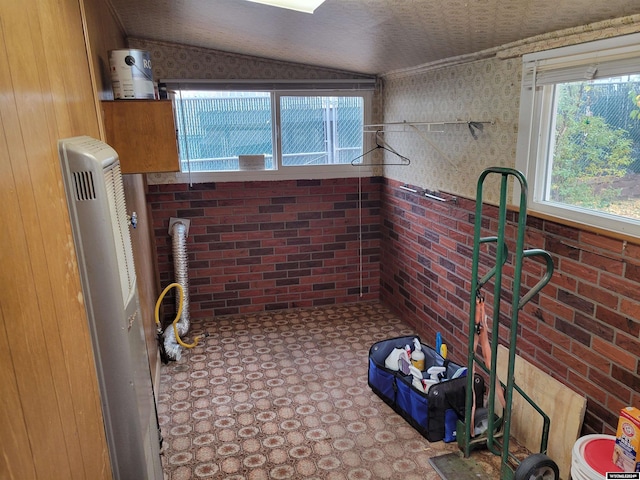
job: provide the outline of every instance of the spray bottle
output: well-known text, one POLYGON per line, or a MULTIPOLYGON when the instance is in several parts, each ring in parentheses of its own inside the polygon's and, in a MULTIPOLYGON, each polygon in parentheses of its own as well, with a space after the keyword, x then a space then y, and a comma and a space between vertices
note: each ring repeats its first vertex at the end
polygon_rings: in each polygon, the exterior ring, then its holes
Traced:
POLYGON ((413 377, 412 384, 414 388, 421 392, 425 392, 423 376, 421 371, 417 368, 414 365, 409 366, 410 372, 413 377))
POLYGON ((431 386, 440 382, 440 375, 446 372, 446 367, 440 366, 433 366, 426 371, 430 378, 428 379, 424 379, 423 382, 424 386, 424 390, 428 392, 428 391, 431 386))
POLYGON ((414 349, 411 355, 411 361, 412 365, 418 369, 419 371, 423 371, 425 368, 425 355, 423 351, 422 353, 421 345, 418 339, 414 337, 414 349))

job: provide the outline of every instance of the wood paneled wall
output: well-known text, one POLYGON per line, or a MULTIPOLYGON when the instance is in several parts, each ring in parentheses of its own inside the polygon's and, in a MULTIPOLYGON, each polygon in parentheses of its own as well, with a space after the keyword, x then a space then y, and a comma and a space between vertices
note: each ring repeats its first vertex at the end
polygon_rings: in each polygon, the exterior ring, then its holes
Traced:
POLYGON ((136 271, 140 310, 142 317, 153 388, 156 393, 159 389, 160 373, 160 359, 156 334, 157 330, 155 322, 155 304, 160 292, 159 276, 156 255, 156 248, 151 211, 146 199, 147 187, 145 174, 130 174, 123 176, 126 203, 129 211, 136 211, 138 219, 138 225, 136 229, 131 231, 131 238, 136 271))
POLYGON ((109 479, 111 472, 103 425, 96 374, 58 158, 57 139, 85 134, 100 138, 96 96, 93 88, 83 32, 80 0, 41 1, 40 0, 0 1, 0 194, 2 227, 0 260, 0 479, 109 479))

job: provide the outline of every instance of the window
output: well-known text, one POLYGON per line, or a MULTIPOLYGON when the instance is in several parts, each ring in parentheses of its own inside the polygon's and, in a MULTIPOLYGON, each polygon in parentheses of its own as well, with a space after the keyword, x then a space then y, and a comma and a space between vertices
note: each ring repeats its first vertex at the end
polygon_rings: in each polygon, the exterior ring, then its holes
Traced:
POLYGON ((178 131, 181 171, 188 176, 215 180, 230 179, 241 174, 246 180, 249 170, 253 180, 267 177, 288 178, 311 178, 327 176, 350 176, 364 173, 351 165, 352 160, 360 157, 366 147, 363 128, 368 119, 373 83, 365 83, 367 89, 358 88, 347 90, 309 88, 292 90, 281 88, 290 84, 277 86, 251 83, 228 85, 189 82, 172 87, 178 131))
POLYGON ((280 110, 282 146, 282 166, 309 165, 348 164, 363 153, 364 101, 363 97, 345 96, 280 96, 280 110))
POLYGON ((516 166, 527 176, 529 186, 528 199, 529 209, 563 219, 638 237, 640 218, 640 34, 623 37, 531 54, 523 56, 523 76, 517 158, 516 166))
POLYGON ((189 91, 179 91, 175 99, 175 108, 178 127, 178 141, 181 171, 186 172, 214 172, 239 170, 239 155, 264 155, 264 169, 274 169, 273 156, 273 143, 272 100, 269 92, 247 92, 189 91))

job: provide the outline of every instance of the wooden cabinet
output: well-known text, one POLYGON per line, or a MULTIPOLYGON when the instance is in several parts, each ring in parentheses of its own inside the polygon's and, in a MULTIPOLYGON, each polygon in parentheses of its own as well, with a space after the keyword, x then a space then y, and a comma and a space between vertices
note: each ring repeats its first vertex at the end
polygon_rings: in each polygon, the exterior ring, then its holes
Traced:
POLYGON ((172 102, 168 100, 115 100, 117 101, 102 101, 106 138, 106 142, 118 152, 120 160, 121 171, 126 174, 133 173, 172 172, 179 171, 179 162, 172 102))

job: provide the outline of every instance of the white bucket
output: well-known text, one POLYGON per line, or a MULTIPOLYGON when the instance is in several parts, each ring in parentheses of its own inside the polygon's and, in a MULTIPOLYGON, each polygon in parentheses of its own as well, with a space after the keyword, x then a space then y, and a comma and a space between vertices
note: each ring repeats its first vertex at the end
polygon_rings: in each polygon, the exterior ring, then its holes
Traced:
POLYGON ((115 99, 151 99, 155 98, 150 53, 142 50, 128 49, 121 50, 111 50, 109 53, 109 60, 111 73, 112 87, 115 99))
POLYGON ((598 434, 584 436, 578 439, 574 445, 572 453, 571 476, 572 480, 603 480, 606 472, 616 472, 621 470, 613 464, 613 447, 615 444, 615 436, 598 434), (599 454, 593 455, 594 449, 599 454))

